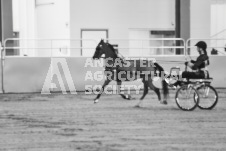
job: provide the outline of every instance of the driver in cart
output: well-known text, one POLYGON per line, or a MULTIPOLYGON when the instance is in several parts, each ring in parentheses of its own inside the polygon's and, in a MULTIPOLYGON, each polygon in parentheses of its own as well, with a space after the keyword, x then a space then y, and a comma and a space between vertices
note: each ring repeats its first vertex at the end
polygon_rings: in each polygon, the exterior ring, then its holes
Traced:
MULTIPOLYGON (((197 50, 199 54, 199 55, 196 60, 192 60, 188 62, 185 62, 185 66, 191 67, 192 71, 186 71, 182 72, 182 78, 191 79, 202 79, 209 78, 209 74, 207 69, 206 67, 210 64, 208 55, 206 49, 207 49, 207 45, 206 42, 202 41, 200 41, 194 46, 197 46, 197 50)), ((170 87, 176 88, 177 86, 181 85, 181 83, 180 79, 175 82, 176 81, 169 78, 166 78, 166 82, 168 83, 170 87)))

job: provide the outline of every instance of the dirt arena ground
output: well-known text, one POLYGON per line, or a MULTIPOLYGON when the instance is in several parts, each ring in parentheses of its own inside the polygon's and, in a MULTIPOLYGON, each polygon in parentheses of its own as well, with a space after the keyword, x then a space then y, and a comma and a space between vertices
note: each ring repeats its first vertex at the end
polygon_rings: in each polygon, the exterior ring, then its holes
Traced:
POLYGON ((217 105, 213 110, 207 111, 201 110, 197 108, 191 112, 186 112, 178 109, 174 100, 175 91, 171 91, 169 103, 167 106, 158 103, 156 95, 152 92, 147 95, 142 108, 133 108, 138 101, 138 98, 142 95, 133 95, 137 100, 123 100, 119 95, 103 95, 98 104, 93 104, 94 95, 85 95, 81 93, 76 95, 50 94, 52 95, 30 94, 0 94, 0 150, 33 151, 62 151, 85 150, 100 150, 104 151, 109 150, 185 150, 195 150, 199 151, 203 150, 226 150, 226 89, 218 89, 219 97, 219 101, 217 105))

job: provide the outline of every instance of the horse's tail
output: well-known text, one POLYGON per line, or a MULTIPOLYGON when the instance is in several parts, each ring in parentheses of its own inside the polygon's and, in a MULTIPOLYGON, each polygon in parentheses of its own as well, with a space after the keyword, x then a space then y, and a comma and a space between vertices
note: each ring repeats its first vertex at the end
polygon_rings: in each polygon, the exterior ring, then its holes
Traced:
MULTIPOLYGON (((168 85, 164 78, 160 80, 162 80, 162 82, 163 94, 166 95, 168 95, 169 91, 168 89, 168 85)), ((160 78, 165 77, 165 75, 163 67, 161 67, 158 63, 154 63, 154 64, 156 68, 156 69, 160 71, 160 78)))

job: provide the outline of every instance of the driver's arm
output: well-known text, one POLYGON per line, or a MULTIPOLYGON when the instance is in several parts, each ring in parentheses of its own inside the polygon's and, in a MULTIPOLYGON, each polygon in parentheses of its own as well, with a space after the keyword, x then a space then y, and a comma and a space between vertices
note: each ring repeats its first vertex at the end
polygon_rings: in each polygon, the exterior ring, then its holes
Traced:
POLYGON ((193 63, 189 62, 188 61, 188 66, 192 69, 194 65, 193 63))
POLYGON ((190 68, 193 70, 197 70, 203 62, 207 61, 208 57, 209 56, 202 56, 204 57, 199 57, 194 64, 193 66, 192 64, 190 68))

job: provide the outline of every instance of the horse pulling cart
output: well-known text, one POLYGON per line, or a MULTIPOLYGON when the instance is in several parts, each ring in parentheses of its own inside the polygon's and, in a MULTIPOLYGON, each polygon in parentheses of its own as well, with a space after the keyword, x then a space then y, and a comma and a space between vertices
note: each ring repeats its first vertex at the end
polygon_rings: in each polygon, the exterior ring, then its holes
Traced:
MULTIPOLYGON (((163 68, 157 63, 152 64, 155 66, 150 66, 147 64, 137 64, 137 61, 133 60, 124 60, 122 57, 118 56, 118 51, 116 51, 112 45, 101 40, 97 46, 94 54, 92 59, 99 59, 104 53, 105 64, 108 66, 105 66, 106 75, 106 79, 99 94, 98 94, 94 100, 94 103, 97 103, 104 89, 112 80, 116 80, 119 90, 122 82, 123 81, 132 81, 136 79, 142 79, 143 84, 144 88, 143 94, 139 102, 135 107, 140 107, 147 93, 149 88, 153 90, 156 93, 161 104, 167 104, 167 97, 169 92, 168 89, 168 85, 165 78, 161 78, 162 85, 163 91, 163 98, 161 97, 159 88, 155 87, 152 80, 151 74, 143 76, 142 74, 138 76, 138 73, 149 72, 153 71, 156 75, 157 70, 161 77, 166 75, 163 68), (131 79, 132 78, 121 78, 122 75, 128 76, 128 74, 134 73, 135 78, 131 79), (115 77, 115 72, 117 73, 115 77)), ((180 87, 177 91, 175 97, 176 103, 179 108, 185 111, 190 111, 194 110, 197 106, 201 109, 210 109, 214 108, 217 103, 218 99, 218 95, 215 89, 210 85, 213 78, 208 78, 206 79, 186 79, 180 80, 180 87)), ((173 70, 180 70, 180 68, 172 67, 170 73, 171 76, 173 70)), ((130 99, 126 95, 119 93, 124 99, 130 99)), ((144 62, 146 60, 140 60, 144 62)), ((185 69, 187 69, 187 65, 185 69)))

